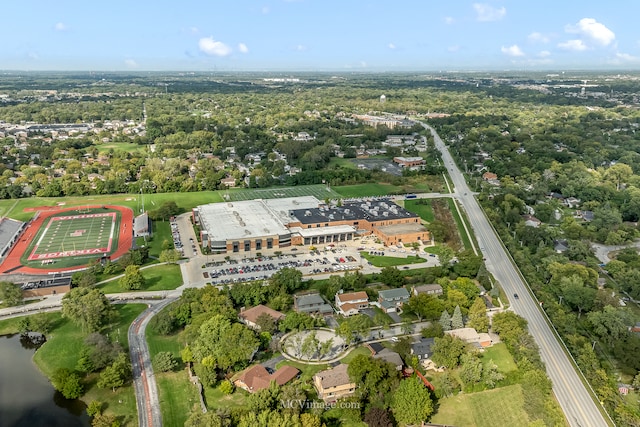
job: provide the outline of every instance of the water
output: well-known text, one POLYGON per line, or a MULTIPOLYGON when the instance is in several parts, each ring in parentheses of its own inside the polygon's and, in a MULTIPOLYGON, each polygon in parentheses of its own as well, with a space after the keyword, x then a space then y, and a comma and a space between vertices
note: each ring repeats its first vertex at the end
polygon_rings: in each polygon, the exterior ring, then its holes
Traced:
POLYGON ((38 370, 32 360, 33 355, 38 345, 27 338, 19 335, 0 336, 0 427, 86 427, 90 426, 89 418, 86 414, 85 405, 77 400, 67 400, 60 393, 56 392, 45 376, 38 370))

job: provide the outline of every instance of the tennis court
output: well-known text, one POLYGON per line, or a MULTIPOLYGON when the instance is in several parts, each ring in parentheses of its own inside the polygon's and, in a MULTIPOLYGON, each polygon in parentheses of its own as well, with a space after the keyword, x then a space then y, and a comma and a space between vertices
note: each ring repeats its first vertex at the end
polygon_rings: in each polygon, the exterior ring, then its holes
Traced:
POLYGON ((117 230, 117 212, 101 212, 72 215, 63 215, 51 217, 43 228, 29 257, 28 261, 41 260, 45 261, 59 258, 73 256, 106 254, 110 252, 114 243, 114 237, 117 230))

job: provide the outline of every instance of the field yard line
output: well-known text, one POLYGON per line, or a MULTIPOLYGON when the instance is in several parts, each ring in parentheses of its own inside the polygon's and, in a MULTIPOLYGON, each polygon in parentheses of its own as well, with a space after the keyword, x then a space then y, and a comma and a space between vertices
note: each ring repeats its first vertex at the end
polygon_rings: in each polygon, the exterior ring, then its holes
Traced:
POLYGON ((9 217, 9 213, 13 210, 20 200, 21 199, 16 199, 14 203, 11 205, 7 211, 3 216, 8 217, 9 217))

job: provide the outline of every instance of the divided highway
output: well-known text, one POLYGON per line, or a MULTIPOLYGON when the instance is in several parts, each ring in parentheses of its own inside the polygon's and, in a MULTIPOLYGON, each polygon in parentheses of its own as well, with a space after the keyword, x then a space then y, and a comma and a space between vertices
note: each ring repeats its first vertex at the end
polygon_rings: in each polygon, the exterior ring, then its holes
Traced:
POLYGON ((442 154, 442 158, 455 187, 456 197, 461 203, 473 228, 480 247, 486 260, 487 268, 499 282, 510 299, 513 310, 528 321, 529 331, 540 348, 541 357, 546 365, 547 372, 553 384, 553 390, 571 427, 599 427, 608 425, 592 396, 582 381, 560 343, 538 307, 538 303, 534 300, 503 247, 469 188, 461 172, 456 165, 446 146, 433 128, 423 123, 422 126, 429 130, 434 137, 436 147, 442 154), (519 294, 517 299, 512 295, 519 294))

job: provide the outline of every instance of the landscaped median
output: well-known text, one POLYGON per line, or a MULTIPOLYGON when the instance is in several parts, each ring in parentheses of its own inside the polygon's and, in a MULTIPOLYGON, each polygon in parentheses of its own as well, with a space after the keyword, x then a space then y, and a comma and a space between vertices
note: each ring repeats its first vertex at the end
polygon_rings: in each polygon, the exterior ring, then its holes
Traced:
POLYGON ((391 256, 373 255, 368 252, 363 251, 359 254, 374 266, 383 268, 388 267, 403 265, 425 263, 427 262, 427 260, 416 255, 410 255, 406 257, 391 256))

